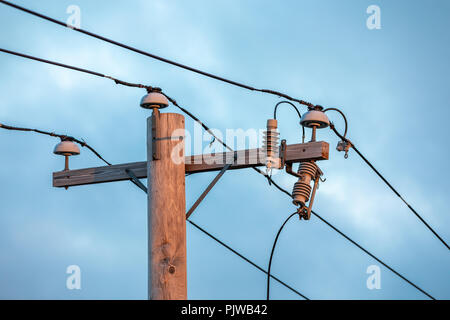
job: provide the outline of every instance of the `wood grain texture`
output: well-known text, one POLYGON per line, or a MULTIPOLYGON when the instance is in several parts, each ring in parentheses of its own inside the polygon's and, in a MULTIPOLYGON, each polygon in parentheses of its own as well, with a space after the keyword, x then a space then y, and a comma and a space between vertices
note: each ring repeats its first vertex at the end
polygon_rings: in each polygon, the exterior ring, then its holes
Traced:
MULTIPOLYGON (((157 141, 158 146, 159 160, 153 160, 152 139, 152 117, 148 117, 147 143, 148 157, 148 238, 149 260, 149 299, 156 300, 187 300, 186 248, 185 189, 184 142, 166 139, 157 141), (180 157, 174 161, 173 154, 174 149, 180 157)), ((158 137, 170 136, 177 129, 184 129, 184 118, 181 114, 169 113, 159 114, 158 126, 156 133, 158 137)))
MULTIPOLYGON (((130 180, 130 177, 126 174, 125 169, 131 169, 136 177, 141 179, 147 177, 147 161, 124 164, 58 172, 53 173, 53 187, 59 187, 83 185, 108 182, 130 180)), ((232 162, 233 158, 233 152, 222 153, 190 156, 185 156, 185 169, 186 173, 196 173, 221 170, 226 163, 232 162)), ((328 160, 329 156, 329 144, 326 142, 314 142, 302 144, 293 144, 287 146, 286 161, 291 163, 312 160, 328 160)), ((254 166, 264 166, 263 158, 259 156, 260 149, 238 150, 236 164, 232 165, 229 170, 248 168, 254 166)), ((176 140, 172 142, 180 142, 176 140)))

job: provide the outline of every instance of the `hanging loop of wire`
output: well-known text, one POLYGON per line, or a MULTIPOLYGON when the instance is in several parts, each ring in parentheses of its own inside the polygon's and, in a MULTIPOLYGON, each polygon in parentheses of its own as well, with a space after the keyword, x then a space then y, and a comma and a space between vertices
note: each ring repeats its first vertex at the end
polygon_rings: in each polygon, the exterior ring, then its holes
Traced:
MULTIPOLYGON (((274 118, 276 121, 277 117, 277 109, 279 105, 285 103, 291 105, 295 110, 298 115, 298 116, 301 121, 302 116, 297 107, 292 103, 288 101, 284 100, 279 102, 275 105, 274 112, 274 118)), ((304 143, 305 139, 305 129, 302 125, 302 143, 304 143)))
POLYGON ((279 237, 284 227, 289 220, 294 216, 300 213, 297 211, 293 213, 284 221, 284 222, 278 231, 273 244, 270 256, 268 268, 267 277, 267 300, 270 300, 270 277, 272 261, 276 245, 279 237))
POLYGON ((328 108, 322 111, 324 112, 331 111, 335 111, 341 114, 342 117, 345 123, 345 128, 343 136, 344 138, 346 137, 348 128, 348 124, 347 119, 345 115, 342 111, 337 108, 328 108))
POLYGON ((288 101, 284 100, 279 102, 275 105, 274 112, 274 117, 275 121, 277 119, 276 117, 277 113, 277 109, 279 105, 284 103, 287 104, 291 105, 294 108, 298 115, 301 120, 301 114, 296 106, 292 103, 288 101))

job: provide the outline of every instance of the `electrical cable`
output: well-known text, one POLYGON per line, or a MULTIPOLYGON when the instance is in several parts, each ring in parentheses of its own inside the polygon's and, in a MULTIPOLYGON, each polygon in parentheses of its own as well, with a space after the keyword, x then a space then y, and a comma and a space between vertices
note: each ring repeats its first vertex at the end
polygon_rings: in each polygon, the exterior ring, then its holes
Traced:
MULTIPOLYGON (((279 96, 306 106, 312 107, 315 106, 311 103, 291 97, 283 93, 267 89, 259 89, 240 83, 209 73, 167 59, 118 42, 79 28, 74 27, 62 22, 26 8, 17 5, 8 1, 0 0, 0 2, 6 5, 62 26, 84 34, 112 44, 135 52, 158 60, 202 75, 236 86, 253 91, 261 92, 279 96)), ((368 165, 375 171, 397 196, 399 196, 408 207, 447 248, 450 249, 450 247, 428 224, 403 198, 371 164, 360 153, 353 145, 355 150, 368 165)), ((106 77, 116 81, 116 79, 100 74, 95 75, 106 77)), ((337 108, 329 108, 326 110, 334 110, 340 112, 337 108)), ((78 69, 78 71, 87 72, 86 70, 78 69)), ((344 135, 346 135, 347 127, 346 128, 344 135)), ((120 83, 125 85, 125 82, 120 83)), ((5 52, 5 50, 0 50, 5 52)))
MULTIPOLYGON (((330 223, 323 218, 319 216, 313 211, 312 212, 313 214, 319 218, 319 219, 341 235, 355 245, 364 252, 385 266, 391 271, 405 281, 432 299, 436 299, 429 294, 425 291, 403 276, 374 255, 344 234, 343 232, 339 230, 330 223)), ((255 166, 251 168, 264 176, 265 176, 269 183, 274 186, 280 191, 292 198, 291 193, 279 186, 271 177, 255 166)), ((199 121, 197 117, 194 116, 190 113, 186 113, 194 119, 194 120, 199 121)), ((225 146, 231 150, 224 142, 220 142, 225 146)), ((209 130, 209 127, 202 123, 203 126, 209 130)))
MULTIPOLYGON (((83 140, 80 140, 68 135, 57 134, 53 132, 49 132, 37 129, 26 128, 18 127, 7 125, 0 123, 0 128, 3 129, 15 131, 34 132, 41 134, 59 138, 63 141, 63 140, 75 142, 88 149, 94 154, 101 160, 109 166, 113 165, 106 160, 93 148, 89 145, 83 140)), ((130 175, 130 181, 138 187, 142 189, 142 184, 138 181, 134 181, 135 177, 133 178, 133 172, 127 172, 128 175, 130 175)))
POLYGON ((103 158, 96 150, 83 141, 81 141, 73 137, 65 135, 53 133, 54 132, 48 132, 36 129, 26 128, 16 127, 7 125, 0 123, 0 128, 8 130, 35 132, 41 134, 59 138, 62 140, 71 141, 75 142, 79 144, 83 147, 87 148, 92 152, 100 159, 108 165, 112 165, 111 164, 103 158))
MULTIPOLYGON (((113 80, 117 84, 141 88, 151 88, 151 86, 147 86, 140 84, 129 83, 100 73, 47 60, 38 58, 4 49, 0 49, 0 51, 18 56, 70 69, 113 80)), ((448 248, 450 248, 446 243, 423 219, 400 195, 360 152, 352 143, 352 146, 359 155, 402 200, 416 215, 436 236, 448 248)), ((202 125, 202 127, 224 146, 231 151, 233 151, 229 146, 216 136, 212 132, 205 124, 187 110, 178 105, 174 99, 165 96, 177 107, 183 112, 202 125)), ((251 168, 264 176, 265 176, 269 183, 274 185, 276 188, 290 196, 290 193, 283 189, 273 181, 271 177, 266 174, 255 166, 251 168)), ((29 131, 33 131, 53 136, 63 136, 41 131, 36 129, 18 128, 2 125, 2 128, 12 130, 29 131)), ((92 148, 84 142, 71 137, 64 136, 65 138, 71 138, 76 142, 83 146, 85 146, 93 152, 96 156, 109 165, 112 165, 105 160, 92 148)), ((296 101, 307 106, 312 106, 311 104, 305 103, 274 91, 254 89, 256 90, 278 95, 292 101, 296 101)), ((350 142, 350 141, 338 133, 331 122, 330 126, 339 137, 345 141, 350 142)), ((405 278, 408 282, 430 297, 432 297, 421 289, 405 278)), ((0 0, 0 2, 9 5, 6 1, 0 0)), ((402 276, 400 274, 396 273, 398 276, 402 276)), ((333 108, 329 108, 328 110, 335 109, 333 108)), ((16 5, 10 4, 14 7, 16 5)), ((323 222, 327 222, 324 219, 323 222)))
MULTIPOLYGON (((61 67, 81 72, 100 77, 107 78, 114 81, 117 84, 133 87, 149 89, 152 89, 152 86, 134 83, 125 82, 125 81, 108 76, 98 72, 65 64, 49 60, 44 59, 29 55, 5 49, 0 48, 0 52, 2 52, 21 57, 61 67)), ((210 134, 219 142, 230 151, 234 151, 227 145, 211 131, 211 129, 201 122, 199 118, 195 116, 187 110, 179 105, 176 100, 172 98, 162 91, 161 93, 166 96, 169 101, 175 106, 190 117, 197 122, 210 134)))
POLYGON ((282 101, 278 102, 275 106, 274 111, 274 117, 275 121, 277 119, 276 117, 277 113, 277 109, 279 105, 285 103, 290 105, 294 108, 297 113, 299 117, 300 120, 302 118, 301 114, 296 106, 292 103, 288 101, 282 101))
POLYGON ((344 141, 351 144, 350 145, 360 157, 378 176, 404 203, 416 216, 435 236, 439 240, 450 250, 450 247, 439 235, 421 216, 400 194, 388 181, 373 165, 358 149, 354 144, 354 143, 347 139, 346 137, 341 135, 336 129, 333 123, 330 123, 330 127, 337 136, 344 141))
POLYGON ((325 108, 327 109, 323 110, 324 113, 328 111, 335 111, 339 113, 342 117, 345 123, 344 137, 346 136, 348 128, 348 124, 347 119, 345 115, 340 109, 336 108, 325 108))
POLYGON ((304 100, 293 98, 286 94, 268 89, 260 89, 222 77, 182 64, 133 47, 88 31, 75 27, 63 22, 31 10, 5 0, 0 0, 1 3, 21 11, 51 22, 64 27, 98 39, 123 48, 134 52, 160 61, 201 75, 233 85, 247 90, 260 92, 278 96, 297 103, 311 107, 315 105, 304 100))
MULTIPOLYGON (((300 120, 301 120, 302 117, 301 114, 296 106, 292 103, 288 101, 280 101, 275 105, 274 112, 274 119, 277 120, 277 109, 279 105, 285 103, 290 105, 294 108, 298 115, 300 120)), ((305 128, 304 126, 300 126, 302 127, 302 143, 304 143, 305 139, 305 128)))
POLYGON ((424 294, 428 297, 433 300, 437 300, 435 298, 415 284, 399 273, 391 267, 375 256, 370 252, 357 243, 334 226, 319 215, 316 212, 312 211, 313 214, 323 222, 353 244, 371 257, 388 269, 403 280, 424 294))
MULTIPOLYGON (((408 279, 395 270, 376 256, 353 240, 348 236, 332 224, 318 214, 313 210, 310 212, 314 215, 327 225, 354 245, 374 259, 403 280, 433 300, 437 300, 435 298, 408 279)), ((267 177, 267 179, 270 179, 273 185, 279 190, 287 195, 292 199, 292 195, 286 190, 281 187, 273 181, 271 177, 267 177)))
POLYGON ((112 77, 104 74, 86 69, 73 66, 53 61, 44 59, 29 55, 1 48, 0 47, 0 52, 2 52, 13 55, 33 60, 44 63, 61 67, 77 71, 88 74, 113 80, 116 84, 120 84, 125 86, 143 88, 147 89, 152 87, 146 86, 145 85, 126 82, 112 77))
POLYGON ((271 252, 268 266, 267 279, 267 294, 266 296, 267 300, 270 300, 270 277, 272 261, 273 256, 278 239, 283 229, 286 224, 294 215, 298 214, 298 211, 297 211, 293 213, 284 221, 284 222, 278 231, 273 244, 271 252))
MULTIPOLYGON (((262 272, 266 274, 268 274, 268 272, 259 266, 248 258, 238 252, 220 240, 199 226, 193 222, 191 220, 187 219, 188 222, 196 228, 215 241, 229 250, 233 253, 241 258, 262 272)), ((295 293, 301 297, 307 300, 309 300, 307 297, 287 284, 276 277, 272 275, 270 275, 271 278, 275 280, 282 285, 295 293)))

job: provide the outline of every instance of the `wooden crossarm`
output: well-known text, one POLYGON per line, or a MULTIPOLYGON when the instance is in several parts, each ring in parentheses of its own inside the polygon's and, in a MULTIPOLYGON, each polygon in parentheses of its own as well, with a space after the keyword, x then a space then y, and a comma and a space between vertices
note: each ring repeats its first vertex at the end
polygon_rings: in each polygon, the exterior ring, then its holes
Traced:
MULTIPOLYGON (((90 168, 74 170, 62 171, 53 173, 53 187, 75 186, 118 181, 130 180, 130 176, 126 173, 126 169, 131 170, 138 179, 147 178, 147 164, 145 160, 142 162, 138 162, 90 168)), ((234 152, 226 152, 222 153, 188 156, 185 157, 185 172, 190 174, 204 172, 221 170, 227 164, 234 161, 234 152)), ((288 145, 286 149, 286 162, 294 163, 315 160, 328 160, 329 154, 329 144, 326 142, 311 142, 309 143, 288 145)), ((256 166, 265 166, 264 159, 261 149, 249 149, 236 151, 236 162, 228 170, 248 168, 256 166)))

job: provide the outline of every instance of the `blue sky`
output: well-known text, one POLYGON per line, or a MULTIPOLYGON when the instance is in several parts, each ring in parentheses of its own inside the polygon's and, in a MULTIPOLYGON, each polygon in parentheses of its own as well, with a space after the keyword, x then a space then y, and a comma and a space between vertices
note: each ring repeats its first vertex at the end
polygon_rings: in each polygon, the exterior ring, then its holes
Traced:
MULTIPOLYGON (((162 56, 257 87, 274 89, 328 107, 341 107, 349 119, 349 137, 448 243, 450 239, 448 204, 450 173, 446 169, 449 154, 448 132, 444 119, 449 119, 449 33, 449 1, 335 1, 131 1, 127 2, 91 1, 21 1, 15 2, 63 21, 67 20, 66 8, 73 3, 81 8, 81 27, 162 56), (368 30, 366 8, 373 3, 381 8, 381 30, 368 30)), ((0 131, 0 299, 146 299, 147 282, 146 194, 128 182, 124 182, 60 189, 51 188, 51 172, 62 170, 63 160, 52 154, 56 139, 29 133, 0 131), (79 264, 82 274, 82 290, 66 290, 66 267, 79 264)), ((113 164, 145 160, 145 139, 147 111, 138 107, 143 90, 117 86, 111 81, 3 54, 0 54, 0 123, 60 132, 83 138, 113 164)), ((279 98, 246 91, 138 55, 0 5, 0 47, 91 69, 128 81, 158 86, 214 129, 263 128, 279 98)), ((335 149, 337 139, 327 129, 318 133, 320 139, 330 142, 330 160, 319 163, 328 180, 320 186, 314 206, 319 214, 438 299, 450 299, 450 257, 447 250, 352 151, 346 161, 335 149)), ((425 296, 381 266, 381 290, 366 289, 367 267, 377 263, 314 217, 309 221, 291 220, 280 238, 273 264, 273 273, 311 299, 421 299, 425 296)), ((265 268, 274 236, 284 219, 295 210, 290 200, 252 170, 228 171, 192 216, 192 220, 265 268)), ((265 299, 266 276, 187 224, 189 299, 265 299)), ((300 142, 298 121, 286 105, 278 113, 281 136, 291 143, 300 142)), ((186 177, 187 207, 194 202, 215 174, 207 173, 186 177)), ((71 168, 93 167, 103 164, 84 148, 80 156, 72 159, 71 168)), ((292 292, 272 281, 272 297, 278 299, 298 299, 292 292)), ((296 179, 285 174, 277 174, 274 179, 290 191, 296 179)), ((342 121, 334 113, 330 117, 342 129, 342 121)), ((187 129, 193 126, 188 118, 187 129)), ((179 112, 172 107, 167 112, 179 112)))

